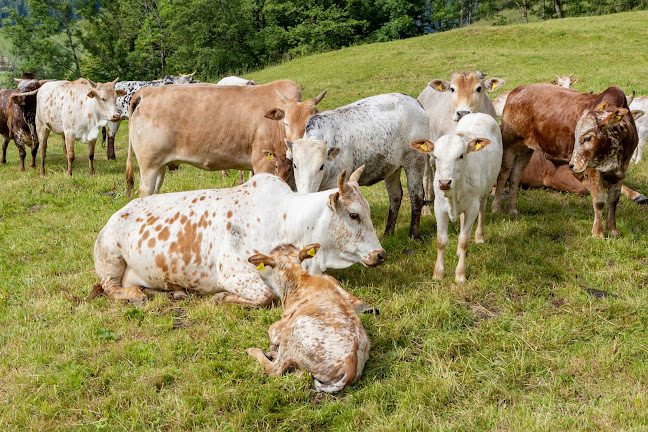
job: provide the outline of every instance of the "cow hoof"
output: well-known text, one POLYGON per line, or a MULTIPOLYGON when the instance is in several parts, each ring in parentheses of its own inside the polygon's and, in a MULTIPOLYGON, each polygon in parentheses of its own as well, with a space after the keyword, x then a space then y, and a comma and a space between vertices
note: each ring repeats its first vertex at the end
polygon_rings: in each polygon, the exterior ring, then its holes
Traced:
POLYGON ((617 238, 620 237, 620 233, 616 230, 613 230, 609 231, 609 237, 613 238, 617 238))
POLYGON ((355 308, 355 312, 358 314, 370 314, 379 315, 380 313, 379 309, 365 303, 358 305, 355 308))
POLYGON ((640 194, 640 195, 634 198, 633 201, 638 204, 640 205, 644 205, 648 204, 648 197, 647 197, 644 195, 640 194))
POLYGON ((177 300, 177 301, 181 300, 185 300, 188 296, 186 292, 182 291, 174 291, 169 294, 169 298, 172 300, 177 300))

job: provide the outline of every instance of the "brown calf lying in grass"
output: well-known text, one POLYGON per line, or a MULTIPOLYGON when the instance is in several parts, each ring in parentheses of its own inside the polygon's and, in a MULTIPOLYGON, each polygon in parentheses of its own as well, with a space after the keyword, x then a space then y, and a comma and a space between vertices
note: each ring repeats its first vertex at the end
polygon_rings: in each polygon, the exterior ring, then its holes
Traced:
POLYGON ((273 249, 269 255, 257 254, 248 260, 262 270, 266 267, 273 267, 273 275, 284 309, 281 320, 269 327, 270 347, 268 355, 258 348, 249 348, 246 352, 261 363, 270 376, 279 376, 291 366, 311 372, 314 378, 316 391, 331 393, 338 392, 359 379, 368 356, 370 343, 356 311, 364 303, 344 290, 336 279, 328 275, 312 276, 302 268, 301 262, 314 256, 321 245, 312 243, 300 251, 294 245, 284 244, 273 249))

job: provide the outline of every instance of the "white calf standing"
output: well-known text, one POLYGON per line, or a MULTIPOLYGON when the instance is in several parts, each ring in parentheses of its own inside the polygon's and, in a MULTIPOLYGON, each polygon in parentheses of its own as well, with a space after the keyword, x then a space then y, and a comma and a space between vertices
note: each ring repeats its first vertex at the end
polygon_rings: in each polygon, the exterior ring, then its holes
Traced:
POLYGON ((246 352, 260 362, 270 376, 279 376, 291 366, 305 370, 314 376, 316 391, 331 393, 338 392, 359 379, 369 354, 370 341, 353 307, 360 301, 344 290, 336 279, 328 275, 312 276, 302 268, 302 261, 313 257, 319 249, 320 244, 310 244, 300 250, 291 244, 283 244, 272 250, 268 255, 258 254, 249 258, 249 262, 260 268, 271 267, 277 290, 284 308, 281 320, 273 324, 269 329, 270 349, 267 357, 260 348, 249 348, 246 352))
POLYGON ((629 105, 629 109, 633 111, 635 123, 637 130, 639 141, 632 158, 631 161, 637 163, 641 162, 643 150, 648 136, 648 116, 644 116, 640 114, 635 114, 634 111, 640 110, 648 113, 648 96, 635 97, 629 105), (643 118, 639 118, 643 116, 643 118))
POLYGON ((478 113, 465 115, 458 123, 454 133, 440 138, 436 144, 426 140, 412 142, 413 147, 425 153, 433 153, 436 165, 434 180, 435 201, 434 208, 437 224, 437 258, 433 277, 438 280, 444 276, 444 253, 448 238, 448 219, 455 221, 460 215, 461 229, 457 250, 459 261, 455 274, 455 281, 461 283, 465 282, 465 260, 474 222, 478 217, 478 224, 475 236, 476 243, 483 243, 483 219, 488 197, 500 171, 503 151, 501 133, 497 122, 490 115, 478 113))

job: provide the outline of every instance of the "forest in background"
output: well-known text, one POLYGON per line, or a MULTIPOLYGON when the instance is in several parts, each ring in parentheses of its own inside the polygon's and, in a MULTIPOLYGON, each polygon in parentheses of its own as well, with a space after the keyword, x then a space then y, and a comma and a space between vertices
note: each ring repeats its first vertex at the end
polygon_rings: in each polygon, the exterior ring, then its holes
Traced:
POLYGON ((325 0, 321 1, 305 0, 287 1, 269 0, 0 0, 1 31, 7 46, 0 56, 8 56, 13 62, 15 76, 25 71, 34 71, 43 77, 72 79, 82 76, 101 81, 111 80, 118 76, 123 80, 160 78, 165 75, 197 71, 201 80, 212 80, 227 74, 239 74, 302 56, 353 45, 401 39, 465 26, 481 19, 490 19, 497 25, 505 25, 507 20, 501 11, 516 9, 524 20, 533 15, 545 19, 602 14, 648 8, 648 0, 325 0))

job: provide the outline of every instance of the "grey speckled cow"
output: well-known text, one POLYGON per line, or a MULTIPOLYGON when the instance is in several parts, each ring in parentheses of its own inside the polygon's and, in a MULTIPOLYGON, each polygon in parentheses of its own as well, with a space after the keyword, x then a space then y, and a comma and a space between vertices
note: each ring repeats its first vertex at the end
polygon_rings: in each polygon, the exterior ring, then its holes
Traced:
POLYGON ((337 175, 343 170, 352 171, 363 165, 367 166, 359 181, 359 185, 371 185, 384 180, 390 200, 388 221, 385 230, 385 235, 393 234, 402 198, 401 169, 405 168, 412 210, 409 237, 419 237, 420 209, 423 204, 423 192, 422 177, 427 158, 409 146, 412 141, 428 138, 429 128, 427 115, 420 103, 412 97, 397 93, 392 93, 367 98, 333 110, 314 115, 307 123, 304 138, 288 144, 291 149, 296 186, 299 192, 313 192, 334 187, 337 175))
MULTIPOLYGON (((117 111, 121 120, 108 122, 107 129, 107 137, 108 141, 107 146, 107 159, 116 159, 114 148, 114 140, 121 121, 129 119, 129 108, 130 102, 135 92, 144 87, 159 86, 174 84, 187 84, 199 82, 193 79, 195 72, 190 74, 180 74, 180 76, 165 76, 162 80, 146 81, 121 81, 116 84, 115 89, 126 91, 125 95, 117 98, 117 111)), ((102 145, 106 140, 106 127, 103 131, 102 145)))

